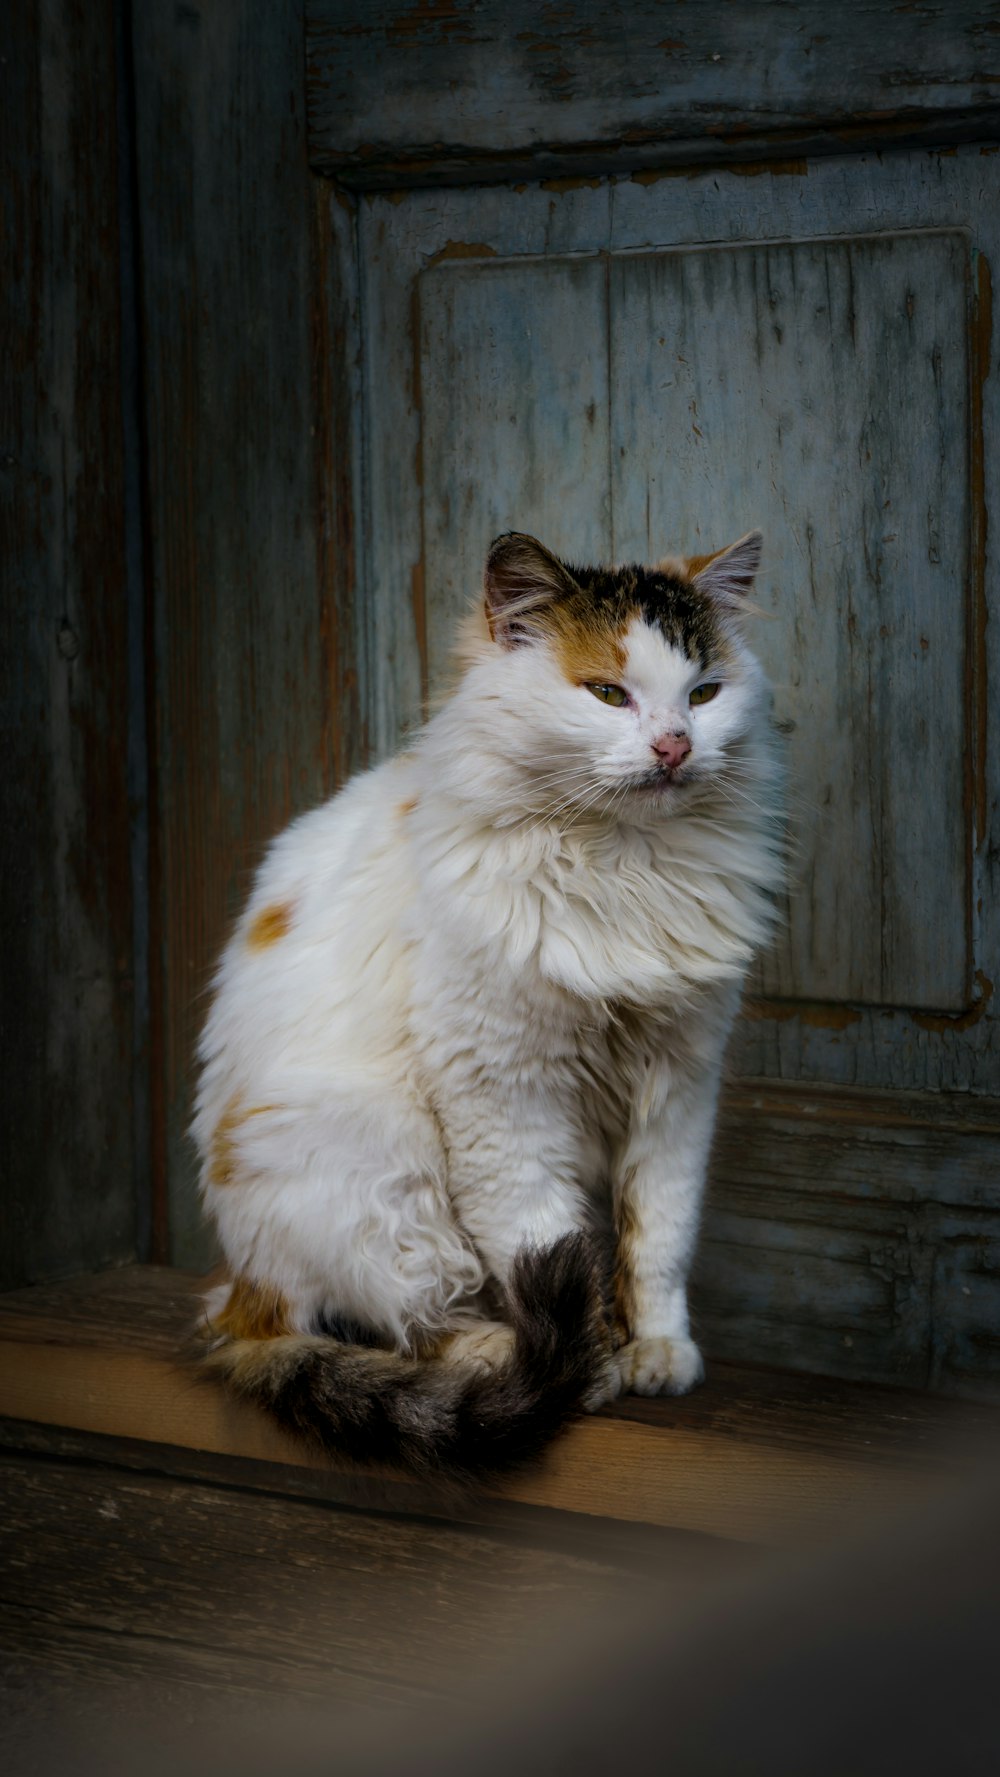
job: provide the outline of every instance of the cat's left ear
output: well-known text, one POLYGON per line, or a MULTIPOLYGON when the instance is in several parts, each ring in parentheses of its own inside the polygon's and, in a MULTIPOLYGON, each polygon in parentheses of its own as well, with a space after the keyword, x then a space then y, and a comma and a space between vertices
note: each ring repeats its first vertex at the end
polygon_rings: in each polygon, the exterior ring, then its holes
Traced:
POLYGON ((687 564, 688 574, 694 586, 719 602, 736 608, 750 594, 760 564, 763 536, 759 530, 753 530, 728 547, 710 556, 691 558, 687 564))

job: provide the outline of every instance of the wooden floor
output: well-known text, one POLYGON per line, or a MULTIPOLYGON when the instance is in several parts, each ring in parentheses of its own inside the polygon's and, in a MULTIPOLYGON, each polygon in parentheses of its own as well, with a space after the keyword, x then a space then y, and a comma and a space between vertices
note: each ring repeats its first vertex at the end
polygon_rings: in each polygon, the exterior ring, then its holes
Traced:
MULTIPOLYGON (((763 1543, 809 1543, 841 1533, 854 1514, 895 1507, 902 1496, 952 1464, 957 1446, 988 1434, 997 1417, 993 1408, 764 1369, 712 1363, 706 1385, 680 1400, 626 1399, 571 1428, 539 1469, 509 1482, 495 1498, 533 1506, 763 1543)), ((339 1472, 249 1406, 231 1401, 184 1356, 199 1310, 198 1279, 163 1268, 136 1266, 0 1297, 0 1417, 313 1473, 319 1491, 330 1501, 432 1512, 442 1506, 433 1493, 393 1479, 339 1472)))
POLYGON ((627 1620, 639 1599, 652 1599, 665 1566, 675 1588, 693 1588, 734 1565, 718 1544, 668 1533, 570 1520, 569 1531, 528 1511, 515 1523, 474 1524, 338 1506, 311 1492, 273 1491, 241 1466, 211 1460, 202 1474, 158 1472, 170 1454, 112 1448, 113 1441, 21 1427, 9 1431, 0 1476, 0 1762, 9 1777, 62 1747, 89 1748, 98 1769, 120 1743, 177 1743, 185 1765, 205 1734, 250 1741, 358 1712, 370 1718, 446 1701, 478 1686, 500 1684, 535 1639, 541 1651, 561 1644, 569 1633, 627 1620))
POLYGON ((460 1504, 394 1478, 335 1470, 285 1437, 252 1409, 233 1405, 179 1356, 196 1314, 195 1280, 169 1271, 137 1267, 0 1298, 0 1647, 7 1699, 6 1766, 40 1771, 59 1734, 99 1749, 110 1717, 153 1722, 160 1740, 180 1724, 274 1721, 274 1710, 339 1705, 379 1710, 452 1694, 472 1675, 491 1680, 524 1654, 526 1642, 558 1646, 569 1625, 624 1623, 667 1582, 675 1601, 766 1559, 768 1548, 826 1544, 951 1478, 996 1429, 992 1410, 762 1370, 712 1366, 706 1387, 681 1402, 627 1400, 572 1428, 539 1471, 460 1504))

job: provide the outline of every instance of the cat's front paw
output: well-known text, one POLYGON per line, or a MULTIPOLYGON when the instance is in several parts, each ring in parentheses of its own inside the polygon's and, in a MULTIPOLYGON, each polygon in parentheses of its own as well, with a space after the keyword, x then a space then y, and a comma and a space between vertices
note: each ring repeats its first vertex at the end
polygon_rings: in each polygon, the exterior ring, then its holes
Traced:
POLYGON ((634 1340, 620 1348, 616 1356, 621 1382, 621 1391, 648 1396, 685 1394, 704 1380, 704 1363, 698 1347, 692 1340, 684 1338, 653 1337, 634 1340))

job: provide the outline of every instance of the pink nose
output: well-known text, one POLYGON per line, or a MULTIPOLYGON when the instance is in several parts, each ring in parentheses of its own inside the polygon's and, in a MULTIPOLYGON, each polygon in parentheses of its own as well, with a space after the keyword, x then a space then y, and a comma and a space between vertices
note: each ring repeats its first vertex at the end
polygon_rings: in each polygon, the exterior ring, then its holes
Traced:
POLYGON ((665 766, 671 769, 678 767, 691 752, 691 743, 689 738, 684 732, 666 733, 652 741, 652 749, 658 756, 665 766))

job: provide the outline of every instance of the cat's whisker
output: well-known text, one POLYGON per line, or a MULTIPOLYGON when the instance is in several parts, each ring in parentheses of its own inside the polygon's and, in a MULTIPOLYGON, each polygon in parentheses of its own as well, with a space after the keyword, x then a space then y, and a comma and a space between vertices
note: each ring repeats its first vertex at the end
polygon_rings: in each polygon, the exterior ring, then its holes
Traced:
POLYGON ((729 802, 731 806, 747 808, 763 818, 769 818, 773 811, 769 811, 763 803, 737 787, 720 784, 717 787, 719 794, 729 802))
POLYGON ((586 766, 565 766, 554 770, 549 773, 530 778, 522 786, 526 793, 531 793, 555 783, 566 781, 590 781, 592 774, 586 766))
POLYGON ((553 774, 546 784, 547 789, 562 789, 565 793, 552 802, 546 802, 542 808, 530 811, 534 818, 532 824, 543 823, 571 810, 583 810, 599 799, 605 788, 601 783, 595 783, 591 772, 585 768, 577 771, 553 774))

